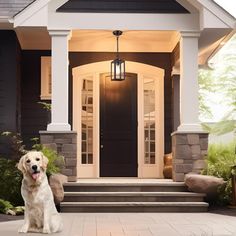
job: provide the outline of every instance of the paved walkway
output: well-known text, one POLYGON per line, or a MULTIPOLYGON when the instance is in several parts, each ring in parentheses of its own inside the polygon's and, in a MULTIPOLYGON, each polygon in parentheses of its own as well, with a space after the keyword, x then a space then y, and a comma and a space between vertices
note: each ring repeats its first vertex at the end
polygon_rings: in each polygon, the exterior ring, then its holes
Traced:
MULTIPOLYGON (((64 223, 64 231, 55 235, 59 236, 183 236, 227 236, 232 235, 236 236, 236 218, 235 214, 226 215, 213 213, 209 213, 63 213, 62 215, 64 223)), ((0 223, 0 236, 14 236, 18 235, 17 230, 23 221, 21 220, 5 222, 0 223)), ((36 236, 41 234, 29 233, 28 236, 36 236)))

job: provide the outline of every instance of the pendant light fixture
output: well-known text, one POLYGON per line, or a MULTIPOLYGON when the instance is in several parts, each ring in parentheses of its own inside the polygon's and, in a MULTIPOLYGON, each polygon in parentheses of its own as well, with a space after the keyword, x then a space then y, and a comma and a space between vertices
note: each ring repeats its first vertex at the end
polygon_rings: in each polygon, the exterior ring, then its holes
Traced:
POLYGON ((120 81, 125 80, 125 61, 119 58, 119 36, 123 35, 122 34, 122 31, 118 30, 114 31, 113 30, 113 35, 116 36, 117 44, 117 48, 116 59, 111 62, 111 80, 114 81, 120 81))

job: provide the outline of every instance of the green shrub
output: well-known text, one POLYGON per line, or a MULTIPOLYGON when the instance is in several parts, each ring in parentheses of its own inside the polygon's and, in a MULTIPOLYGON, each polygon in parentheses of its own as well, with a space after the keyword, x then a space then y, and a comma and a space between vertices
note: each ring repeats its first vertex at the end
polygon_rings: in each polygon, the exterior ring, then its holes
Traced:
MULTIPOLYGON (((9 159, 4 158, 0 158, 0 199, 5 199, 3 200, 8 201, 14 206, 18 206, 25 205, 21 195, 21 189, 22 175, 20 171, 18 170, 16 166, 21 156, 28 152, 24 149, 24 145, 22 143, 21 136, 18 134, 14 134, 9 132, 5 132, 1 134, 10 139, 12 144, 12 154, 8 157, 9 159)), ((45 147, 38 143, 38 138, 34 138, 33 140, 35 143, 32 148, 35 150, 40 151, 48 158, 49 162, 47 168, 47 175, 49 176, 54 173, 58 173, 64 166, 64 157, 60 156, 53 150, 49 148, 45 147)), ((14 208, 13 210, 17 214, 22 211, 22 209, 14 208)))
POLYGON ((206 161, 207 162, 207 166, 205 170, 204 169, 202 173, 206 175, 210 175, 222 178, 226 181, 227 181, 226 185, 219 188, 219 196, 216 202, 218 204, 223 205, 228 204, 231 202, 232 198, 232 193, 231 174, 232 168, 236 163, 235 146, 235 142, 232 142, 228 144, 210 144, 208 149, 208 153, 206 161))
POLYGON ((21 205, 25 204, 21 196, 21 190, 20 192, 21 187, 22 175, 21 173, 16 167, 17 162, 14 160, 10 160, 2 158, 0 158, 0 198, 10 202, 11 204, 15 206, 21 205))
POLYGON ((63 168, 65 164, 64 163, 64 159, 63 157, 58 155, 55 151, 51 149, 46 147, 42 147, 41 151, 48 159, 49 160, 47 168, 47 175, 50 175, 54 173, 59 173, 62 168, 63 168))
POLYGON ((23 143, 21 136, 19 133, 15 133, 6 131, 0 134, 0 135, 6 140, 4 141, 10 145, 10 152, 8 156, 5 158, 17 161, 19 161, 22 155, 24 155, 26 153, 25 146, 23 143))
POLYGON ((0 213, 14 215, 20 215, 24 214, 25 207, 23 206, 19 206, 15 207, 8 201, 6 201, 2 199, 0 199, 0 213))
POLYGON ((38 143, 39 139, 37 138, 30 139, 36 143, 31 147, 34 149, 38 151, 40 151, 47 157, 49 161, 47 167, 47 175, 49 176, 54 173, 59 173, 61 169, 65 166, 65 164, 63 156, 58 155, 57 152, 50 148, 44 146, 38 143))
POLYGON ((0 213, 5 213, 3 214, 7 213, 7 211, 13 208, 13 205, 8 201, 6 201, 2 199, 0 199, 0 213))

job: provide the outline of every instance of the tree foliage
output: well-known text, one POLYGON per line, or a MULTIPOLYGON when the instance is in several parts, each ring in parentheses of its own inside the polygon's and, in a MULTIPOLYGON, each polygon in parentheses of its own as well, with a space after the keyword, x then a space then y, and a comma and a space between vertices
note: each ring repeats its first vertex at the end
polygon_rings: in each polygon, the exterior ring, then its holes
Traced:
POLYGON ((212 112, 211 108, 208 104, 209 94, 213 94, 216 98, 221 93, 222 99, 219 104, 226 104, 229 108, 226 114, 222 114, 223 116, 221 120, 215 124, 210 126, 208 125, 204 125, 204 128, 211 133, 215 134, 220 135, 225 133, 234 131, 236 128, 236 52, 236 36, 234 36, 228 44, 226 48, 223 48, 221 54, 219 51, 217 58, 213 64, 211 69, 199 69, 199 99, 200 111, 201 117, 212 118, 212 112))

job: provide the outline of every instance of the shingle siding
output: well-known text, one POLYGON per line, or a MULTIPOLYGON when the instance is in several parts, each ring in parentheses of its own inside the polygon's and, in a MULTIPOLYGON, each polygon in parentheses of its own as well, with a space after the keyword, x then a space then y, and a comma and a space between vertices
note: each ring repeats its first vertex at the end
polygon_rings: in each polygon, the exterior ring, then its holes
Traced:
POLYGON ((0 0, 0 20, 3 19, 7 19, 11 17, 12 17, 23 9, 35 0, 0 0))
MULTIPOLYGON (((20 117, 20 99, 19 101, 20 93, 20 62, 21 52, 19 44, 16 35, 14 31, 8 31, 2 30, 0 33, 0 133, 4 131, 9 131, 16 132, 20 131, 20 125, 19 121, 20 117)), ((3 140, 0 135, 0 154, 7 154, 7 146, 4 144, 3 146, 3 140)))

